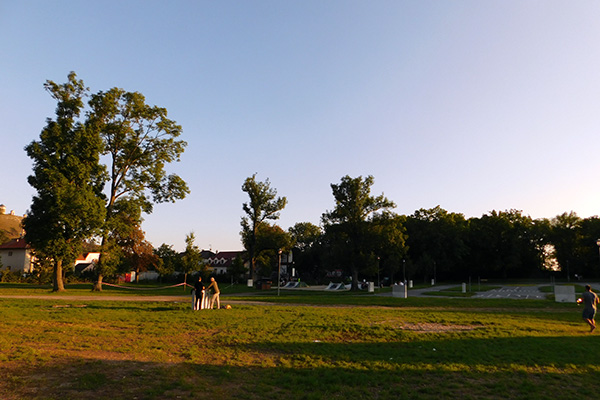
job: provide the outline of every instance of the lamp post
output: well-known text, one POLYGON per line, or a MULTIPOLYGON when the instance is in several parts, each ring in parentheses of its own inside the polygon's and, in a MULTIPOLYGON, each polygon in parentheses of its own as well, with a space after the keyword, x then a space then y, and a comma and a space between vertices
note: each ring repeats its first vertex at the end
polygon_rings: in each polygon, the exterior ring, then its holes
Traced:
POLYGON ((377 277, 378 279, 378 288, 381 288, 380 277, 380 258, 379 256, 377 257, 378 263, 377 277))
POLYGON ((282 251, 280 248, 278 251, 278 278, 277 293, 278 297, 280 295, 280 291, 281 275, 281 257, 282 251))
POLYGON ((600 239, 597 239, 596 243, 599 249, 599 259, 600 257, 600 239))

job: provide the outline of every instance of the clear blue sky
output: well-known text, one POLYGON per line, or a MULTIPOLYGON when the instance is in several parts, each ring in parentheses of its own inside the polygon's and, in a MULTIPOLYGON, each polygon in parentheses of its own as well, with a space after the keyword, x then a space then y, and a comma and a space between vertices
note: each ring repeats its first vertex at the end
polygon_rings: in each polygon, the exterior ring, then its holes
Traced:
POLYGON ((278 223, 284 230, 298 222, 319 223, 321 215, 334 206, 330 185, 344 176, 374 175, 374 194, 383 193, 397 204, 396 212, 408 215, 421 208, 440 207, 475 218, 493 210, 517 209, 534 218, 551 217, 571 210, 586 218, 600 212, 600 2, 543 0, 403 1, 304 0, 298 1, 56 1, 0 0, 0 202, 20 215, 27 211, 33 192, 26 180, 32 165, 22 148, 38 137, 46 118, 54 115, 55 104, 42 87, 46 79, 62 83, 72 70, 95 92, 116 86, 145 94, 148 103, 168 108, 169 116, 182 125, 188 146, 181 162, 169 168, 187 180, 192 194, 181 202, 156 206, 153 214, 145 216, 144 230, 155 247, 167 242, 182 250, 186 233, 194 231, 201 249, 241 250, 239 233, 243 202, 248 198, 240 189, 244 179, 256 172, 259 180, 267 179, 289 202, 278 223))

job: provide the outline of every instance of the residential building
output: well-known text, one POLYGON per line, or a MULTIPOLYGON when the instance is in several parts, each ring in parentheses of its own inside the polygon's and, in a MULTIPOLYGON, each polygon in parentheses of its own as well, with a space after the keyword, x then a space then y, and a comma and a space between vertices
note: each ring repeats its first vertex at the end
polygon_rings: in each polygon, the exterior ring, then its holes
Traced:
POLYGON ((225 274, 227 273, 229 268, 233 263, 233 262, 238 255, 241 256, 243 255, 243 251, 228 251, 214 252, 206 250, 202 250, 201 254, 208 267, 209 272, 216 275, 225 274))
POLYGON ((89 252, 81 255, 76 259, 74 264, 75 266, 75 273, 80 274, 91 271, 96 267, 94 266, 98 263, 100 256, 101 252, 89 252))
POLYGON ((34 267, 34 262, 35 260, 30 247, 23 238, 16 238, 4 244, 0 245, 0 262, 2 266, 2 270, 15 271, 20 271, 23 273, 29 273, 33 271, 34 267))

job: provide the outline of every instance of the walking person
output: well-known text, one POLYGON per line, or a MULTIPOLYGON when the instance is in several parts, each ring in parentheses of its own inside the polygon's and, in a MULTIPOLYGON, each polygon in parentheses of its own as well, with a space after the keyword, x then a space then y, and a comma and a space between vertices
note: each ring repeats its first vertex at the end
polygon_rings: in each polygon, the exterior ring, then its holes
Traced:
POLYGON ((194 310, 204 309, 203 308, 203 300, 205 288, 204 287, 201 276, 199 276, 197 281, 194 285, 195 295, 194 310))
POLYGON ((582 295, 584 306, 582 316, 584 320, 590 327, 590 333, 596 329, 595 319, 595 314, 597 309, 597 305, 600 301, 598 297, 591 289, 590 285, 585 285, 585 291, 582 295))
POLYGON ((220 291, 218 287, 218 285, 214 277, 211 277, 211 282, 207 289, 212 289, 213 294, 212 295, 210 299, 209 309, 213 309, 214 303, 216 299, 217 305, 217 309, 220 309, 220 291))

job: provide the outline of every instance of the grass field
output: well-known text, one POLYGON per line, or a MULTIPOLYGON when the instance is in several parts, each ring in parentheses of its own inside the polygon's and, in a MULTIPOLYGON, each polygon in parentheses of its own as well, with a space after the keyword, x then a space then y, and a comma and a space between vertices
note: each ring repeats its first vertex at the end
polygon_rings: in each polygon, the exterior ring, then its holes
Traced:
MULTIPOLYGON (((0 295, 26 295, 35 297, 23 299, 0 298, 0 399, 21 399, 323 399, 369 398, 378 399, 569 399, 595 396, 600 386, 600 338, 586 330, 577 305, 531 300, 491 300, 437 297, 404 299, 347 293, 284 292, 278 297, 272 291, 253 295, 224 294, 223 303, 232 303, 232 310, 192 311, 182 291, 172 292, 174 302, 147 301, 147 292, 139 293, 140 301, 101 300, 108 295, 131 295, 119 288, 96 295, 97 299, 80 300, 80 295, 90 295, 89 287, 72 287, 58 298, 50 297, 49 289, 20 285, 0 285, 0 295)), ((165 293, 149 290, 153 295, 165 293)))

